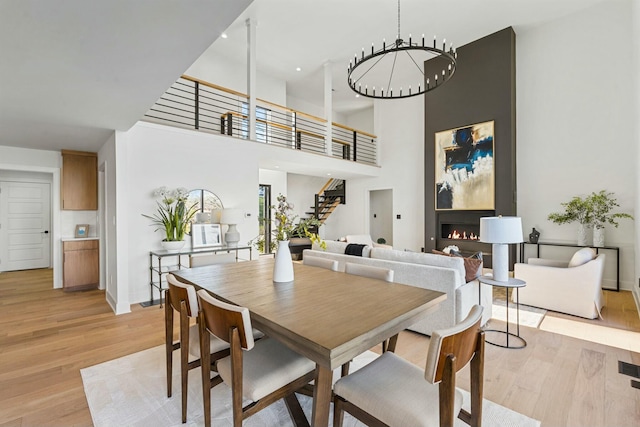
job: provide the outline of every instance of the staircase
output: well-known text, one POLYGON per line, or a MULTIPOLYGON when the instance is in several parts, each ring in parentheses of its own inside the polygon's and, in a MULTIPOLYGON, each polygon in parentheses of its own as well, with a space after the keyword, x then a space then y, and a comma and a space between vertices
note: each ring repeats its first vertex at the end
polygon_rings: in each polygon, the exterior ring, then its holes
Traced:
POLYGON ((331 178, 324 186, 319 193, 315 195, 315 205, 310 208, 314 210, 306 212, 304 213, 308 215, 317 218, 322 225, 339 204, 345 204, 346 200, 345 193, 346 183, 344 180, 331 178))

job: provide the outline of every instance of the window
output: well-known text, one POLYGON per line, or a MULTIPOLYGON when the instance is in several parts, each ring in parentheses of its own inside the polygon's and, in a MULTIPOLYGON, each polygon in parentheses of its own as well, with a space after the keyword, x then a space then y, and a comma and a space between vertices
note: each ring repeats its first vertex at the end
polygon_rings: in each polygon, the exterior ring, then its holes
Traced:
MULTIPOLYGON (((218 196, 210 191, 202 189, 196 189, 190 191, 188 198, 187 206, 194 204, 198 212, 210 213, 208 222, 216 223, 218 221, 214 213, 215 211, 219 211, 223 209, 223 204, 218 196)), ((200 222, 198 219, 198 215, 196 213, 195 222, 200 222)))

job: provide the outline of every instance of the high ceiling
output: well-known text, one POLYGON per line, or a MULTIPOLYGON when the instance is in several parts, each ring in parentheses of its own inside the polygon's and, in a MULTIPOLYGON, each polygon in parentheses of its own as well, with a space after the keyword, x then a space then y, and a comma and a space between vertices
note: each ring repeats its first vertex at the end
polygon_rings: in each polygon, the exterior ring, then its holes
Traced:
MULTIPOLYGON (((324 63, 331 62, 333 70, 333 109, 339 112, 347 112, 371 106, 372 101, 362 97, 357 99, 346 83, 347 67, 351 58, 363 48, 370 49, 373 42, 378 49, 385 38, 387 43, 396 39, 398 23, 398 0, 256 0, 247 9, 227 30, 228 38, 217 40, 210 49, 218 55, 240 63, 246 63, 246 18, 257 21, 257 66, 259 71, 286 81, 288 94, 322 106, 324 90, 324 63)), ((400 35, 406 40, 411 33, 413 38, 424 36, 432 41, 435 34, 440 42, 444 38, 458 47, 510 26, 517 30, 539 25, 591 6, 604 0, 400 0, 400 35)))
MULTIPOLYGON (((342 113, 368 107, 371 101, 355 97, 346 84, 346 68, 352 55, 364 47, 395 39, 397 31, 397 0, 246 0, 190 0, 186 2, 171 0, 19 0, 0 0, 0 145, 47 149, 98 150, 113 129, 126 130, 139 120, 160 95, 208 48, 221 58, 246 63, 246 18, 257 21, 257 65, 258 71, 286 81, 288 94, 319 105, 323 105, 323 63, 330 62, 333 68, 334 109, 342 113), (218 38, 224 30, 229 38, 218 38)), ((517 30, 550 21, 605 0, 404 0, 401 4, 401 34, 443 38, 460 46, 511 25, 517 30)))

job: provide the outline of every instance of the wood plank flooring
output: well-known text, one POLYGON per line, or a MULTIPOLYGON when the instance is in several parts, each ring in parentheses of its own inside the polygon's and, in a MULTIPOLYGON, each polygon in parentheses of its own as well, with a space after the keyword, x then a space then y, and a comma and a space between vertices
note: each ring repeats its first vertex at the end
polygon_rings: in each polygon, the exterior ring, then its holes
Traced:
MULTIPOLYGON (((0 427, 17 426, 91 426, 92 422, 85 397, 79 369, 163 344, 163 311, 158 306, 143 308, 138 305, 132 306, 132 313, 115 316, 105 301, 104 291, 95 290, 69 293, 52 289, 52 270, 46 270, 0 273, 0 427)), ((534 329, 523 327, 521 333, 529 344, 523 350, 509 350, 487 345, 485 373, 485 398, 542 421, 542 426, 640 426, 640 390, 630 388, 630 378, 618 373, 617 360, 640 364, 640 354, 534 329)), ((607 304, 604 321, 584 321, 587 328, 589 322, 631 330, 640 331, 640 323, 633 299, 629 292, 606 292, 607 304)), ((398 342, 397 353, 419 366, 424 366, 429 338, 415 333, 403 331, 398 342)), ((466 369, 459 377, 459 386, 468 390, 466 369)))

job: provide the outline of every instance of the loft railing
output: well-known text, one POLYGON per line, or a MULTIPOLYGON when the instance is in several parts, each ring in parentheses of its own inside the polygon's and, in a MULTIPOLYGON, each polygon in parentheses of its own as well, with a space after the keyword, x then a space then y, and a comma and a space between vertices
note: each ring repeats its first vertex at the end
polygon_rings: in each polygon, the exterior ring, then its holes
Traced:
MULTIPOLYGON (((161 97, 145 115, 145 120, 180 127, 221 134, 242 139, 249 139, 248 108, 248 95, 188 76, 182 75, 161 97)), ((327 154, 326 135, 326 120, 318 117, 272 103, 268 101, 256 99, 256 141, 319 154, 327 154)), ((331 156, 366 164, 376 165, 376 136, 371 134, 336 123, 332 123, 332 143, 331 156)))

